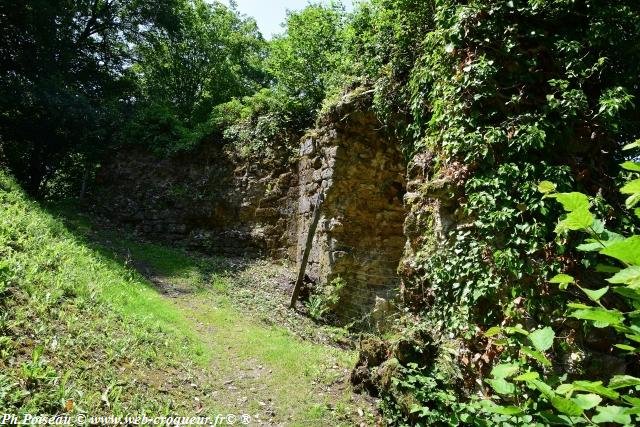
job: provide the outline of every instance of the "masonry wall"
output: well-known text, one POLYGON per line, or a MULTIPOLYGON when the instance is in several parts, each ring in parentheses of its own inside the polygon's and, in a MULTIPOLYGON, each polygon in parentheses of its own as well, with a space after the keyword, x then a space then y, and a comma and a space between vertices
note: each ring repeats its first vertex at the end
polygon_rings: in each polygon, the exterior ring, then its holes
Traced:
POLYGON ((204 144, 194 152, 167 158, 161 158, 139 147, 125 147, 98 173, 99 193, 96 202, 100 212, 119 223, 131 226, 136 233, 167 241, 176 242, 214 254, 245 256, 267 255, 277 258, 295 258, 296 229, 295 214, 297 210, 297 165, 293 163, 239 158, 218 142, 204 144))
POLYGON ((366 317, 380 300, 387 300, 396 295, 399 285, 396 271, 404 249, 403 223, 405 218, 403 199, 405 188, 405 167, 398 143, 380 131, 380 124, 368 108, 367 99, 348 100, 336 106, 320 120, 318 128, 306 136, 301 147, 299 167, 300 200, 298 210, 298 260, 301 256, 315 200, 320 191, 325 191, 325 201, 320 207, 321 217, 314 240, 307 274, 323 286, 340 277, 346 284, 337 307, 338 314, 350 320, 356 320, 366 317))
POLYGON ((326 196, 321 208, 321 218, 314 240, 307 274, 320 286, 326 286, 339 276, 346 284, 336 311, 346 319, 356 320, 369 314, 380 300, 388 300, 397 294, 399 286, 397 270, 404 248, 403 222, 406 214, 403 204, 405 189, 405 167, 398 143, 383 132, 370 107, 372 97, 365 95, 351 95, 322 115, 317 124, 301 141, 299 156, 294 159, 243 158, 231 147, 212 141, 189 153, 162 159, 139 147, 124 147, 98 174, 100 192, 96 202, 98 210, 112 220, 129 226, 143 236, 183 244, 210 254, 245 256, 264 255, 279 259, 301 260, 313 207, 321 188, 326 196))

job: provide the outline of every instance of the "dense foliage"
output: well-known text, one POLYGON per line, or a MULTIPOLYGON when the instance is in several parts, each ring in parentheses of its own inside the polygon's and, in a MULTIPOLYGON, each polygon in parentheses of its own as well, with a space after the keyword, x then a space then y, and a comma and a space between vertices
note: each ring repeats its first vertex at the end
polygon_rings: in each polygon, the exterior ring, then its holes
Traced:
MULTIPOLYGON (((467 424, 479 414, 478 424, 613 422, 630 425, 638 397, 626 389, 638 386, 630 377, 613 377, 600 366, 607 360, 625 364, 632 374, 640 369, 633 342, 620 342, 614 351, 611 335, 620 332, 634 342, 637 298, 633 275, 614 290, 595 286, 603 280, 597 249, 634 271, 638 260, 612 255, 598 248, 610 238, 635 243, 639 222, 617 190, 623 181, 639 171, 633 162, 618 166, 635 156, 621 147, 640 136, 640 85, 640 4, 634 0, 370 0, 346 14, 341 3, 311 4, 302 11, 289 13, 283 33, 267 43, 256 29, 255 22, 222 5, 198 0, 174 0, 167 2, 85 0, 78 2, 3 2, 0 6, 0 67, 0 157, 32 194, 75 193, 114 144, 141 144, 165 156, 211 140, 229 142, 242 156, 257 155, 288 160, 299 137, 322 110, 355 86, 374 91, 374 107, 382 123, 397 135, 411 165, 417 157, 430 159, 410 213, 421 220, 423 238, 411 254, 411 269, 402 277, 407 314, 399 334, 405 338, 425 331, 440 347, 436 360, 398 365, 381 397, 387 421, 397 424, 467 424), (444 197, 453 204, 451 225, 438 230, 435 224, 444 197), (563 228, 589 231, 591 252, 581 254, 584 244, 563 228), (497 403, 474 404, 472 396, 501 396, 497 403), (561 203, 540 197, 539 182, 555 182, 541 186, 561 203), (433 191, 434 182, 444 183, 446 196, 433 191), (574 299, 572 310, 565 318, 567 299, 574 299), (591 221, 584 227, 574 227, 572 221, 591 221), (568 193, 580 201, 567 206, 568 193), (588 320, 587 325, 566 320, 572 318, 588 320), (614 317, 593 317, 594 310, 614 317)), ((622 189, 636 198, 636 180, 622 189)))

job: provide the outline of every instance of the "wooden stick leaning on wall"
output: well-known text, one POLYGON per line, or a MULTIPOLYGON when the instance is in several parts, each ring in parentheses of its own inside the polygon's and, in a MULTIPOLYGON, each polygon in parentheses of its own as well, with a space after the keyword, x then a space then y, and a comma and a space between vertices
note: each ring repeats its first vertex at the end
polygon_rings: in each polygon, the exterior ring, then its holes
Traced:
POLYGON ((304 278, 309 256, 312 248, 314 235, 320 218, 320 206, 324 200, 324 189, 322 186, 313 210, 312 217, 308 232, 302 259, 300 265, 298 276, 292 293, 289 307, 293 308, 297 301, 304 278))

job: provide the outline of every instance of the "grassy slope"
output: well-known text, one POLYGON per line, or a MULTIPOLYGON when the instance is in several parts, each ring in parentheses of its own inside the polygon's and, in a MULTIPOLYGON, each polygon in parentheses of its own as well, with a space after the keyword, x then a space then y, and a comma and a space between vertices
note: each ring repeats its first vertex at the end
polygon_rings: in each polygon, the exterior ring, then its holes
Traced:
POLYGON ((224 412, 259 414, 263 418, 295 425, 324 424, 341 414, 325 411, 325 399, 318 391, 353 360, 350 353, 301 341, 282 328, 267 326, 233 306, 229 294, 229 276, 206 270, 178 250, 117 240, 113 244, 127 247, 137 259, 142 259, 167 281, 183 290, 177 298, 167 298, 133 269, 119 261, 104 248, 89 245, 84 239, 70 232, 61 222, 27 199, 9 177, 0 172, 0 412, 62 413, 73 400, 73 411, 104 414, 195 414, 206 415, 224 412))

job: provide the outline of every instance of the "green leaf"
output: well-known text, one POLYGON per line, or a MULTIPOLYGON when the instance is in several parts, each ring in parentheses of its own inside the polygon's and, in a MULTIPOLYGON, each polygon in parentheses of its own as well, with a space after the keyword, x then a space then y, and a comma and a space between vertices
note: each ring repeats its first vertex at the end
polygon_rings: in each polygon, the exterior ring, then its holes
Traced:
POLYGON ((631 416, 625 413, 627 408, 618 406, 601 406, 597 408, 598 414, 592 417, 592 421, 598 423, 605 423, 612 422, 625 425, 631 423, 631 416))
POLYGON ((582 208, 571 212, 567 214, 566 218, 559 222, 556 228, 555 232, 560 233, 569 230, 575 231, 587 229, 593 224, 595 218, 591 212, 589 212, 588 208, 582 208))
POLYGON ((623 150, 629 150, 631 149, 640 147, 640 139, 632 143, 628 144, 623 147, 623 150))
POLYGON ((606 281, 615 284, 640 285, 640 266, 634 265, 619 271, 613 276, 606 281))
POLYGON ((635 347, 623 344, 616 344, 613 346, 622 350, 634 352, 636 351, 636 349, 635 347))
POLYGON ((636 172, 640 172, 640 163, 637 162, 627 161, 620 165, 622 168, 627 170, 636 172))
POLYGON ((505 395, 509 395, 515 393, 515 385, 501 378, 497 379, 487 379, 485 380, 497 393, 505 395))
POLYGON ((640 193, 640 179, 636 179, 629 182, 620 189, 621 194, 631 194, 640 193))
POLYGON ((587 196, 581 193, 575 192, 569 193, 560 193, 548 196, 553 197, 560 203, 561 203, 566 212, 571 212, 581 209, 589 210, 589 201, 587 196))
POLYGON ((590 307, 588 308, 581 309, 571 312, 569 316, 579 319, 592 321, 607 325, 618 325, 624 323, 624 315, 620 311, 613 309, 614 310, 609 310, 597 307, 590 307))
POLYGON ((549 181, 543 181, 539 183, 538 187, 538 191, 545 194, 550 193, 556 190, 556 185, 553 183, 549 181))
POLYGON ((596 290, 590 290, 585 288, 581 288, 584 293, 592 300, 595 302, 599 301, 600 298, 608 292, 609 288, 610 287, 607 287, 596 290))
POLYGON ((551 362, 543 354, 528 347, 524 346, 519 349, 526 355, 536 360, 545 366, 551 366, 551 362))
POLYGON ((531 333, 528 338, 534 347, 538 350, 542 352, 546 351, 553 345, 553 341, 555 337, 555 334, 552 328, 546 326, 545 328, 537 330, 531 333))
POLYGON ((502 415, 511 416, 523 414, 522 410, 517 407, 513 406, 501 406, 494 403, 488 400, 483 400, 481 403, 482 408, 488 412, 497 414, 502 415))
POLYGON ((631 209, 639 203, 640 203, 640 193, 634 193, 626 199, 625 204, 628 209, 631 209))
POLYGON ((520 366, 517 364, 511 363, 513 364, 499 364, 494 367, 491 372, 492 376, 497 379, 503 379, 513 375, 519 370, 520 366))
POLYGON ((579 416, 583 414, 583 409, 577 404, 573 400, 558 396, 556 396, 550 399, 553 406, 560 412, 567 415, 572 416, 579 416))
POLYGON ((496 326, 497 327, 491 327, 483 334, 488 337, 494 336, 500 333, 501 333, 501 328, 496 326))
POLYGON ((509 334, 518 333, 526 336, 529 335, 529 332, 524 329, 520 326, 516 325, 516 326, 505 327, 504 330, 505 332, 509 334))
POLYGON ((574 381, 573 384, 575 390, 584 391, 595 393, 608 398, 612 399, 616 399, 619 397, 619 393, 615 392, 615 391, 603 386, 601 381, 594 381, 596 382, 588 381, 574 381))
POLYGON ((565 274, 558 274, 549 280, 550 283, 565 284, 573 283, 575 280, 572 276, 565 274))
POLYGON ((539 374, 537 372, 533 371, 531 372, 527 372, 517 376, 513 378, 513 380, 518 381, 528 381, 535 380, 539 378, 539 374))
POLYGON ((636 235, 617 242, 616 242, 600 251, 601 254, 606 255, 628 264, 640 265, 640 236, 636 235))
POLYGON ((615 375, 610 381, 608 387, 615 390, 616 389, 640 385, 640 379, 632 376, 626 375, 615 375))
POLYGON ((597 406, 602 400, 602 398, 595 394, 578 394, 571 399, 582 409, 587 410, 591 409, 597 406))

